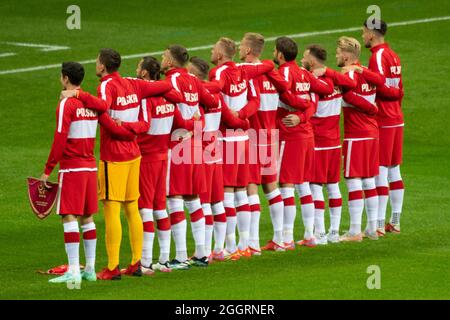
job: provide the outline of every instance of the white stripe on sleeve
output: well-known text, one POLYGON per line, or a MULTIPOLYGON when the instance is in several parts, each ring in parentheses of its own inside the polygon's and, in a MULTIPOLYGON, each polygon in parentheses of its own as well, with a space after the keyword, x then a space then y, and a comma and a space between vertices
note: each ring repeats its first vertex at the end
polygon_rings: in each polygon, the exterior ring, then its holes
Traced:
POLYGON ((58 125, 57 130, 60 134, 62 130, 63 120, 64 110, 65 104, 67 100, 67 98, 63 98, 65 99, 61 100, 59 110, 58 125))
POLYGON ((252 80, 249 80, 250 88, 251 88, 252 96, 255 97, 257 96, 256 90, 253 82, 253 78, 252 80))
POLYGON ((101 99, 105 101, 106 101, 106 86, 108 82, 112 80, 112 78, 110 78, 106 80, 101 83, 101 99))
POLYGON ((176 73, 172 75, 171 80, 172 85, 179 93, 180 91, 177 84, 176 79, 179 75, 180 77, 180 73, 176 73))
POLYGON ((382 54, 384 50, 384 48, 383 48, 378 51, 377 50, 376 56, 376 60, 379 72, 379 73, 383 75, 384 74, 382 64, 382 54))
POLYGON ((147 103, 146 99, 143 99, 141 102, 142 109, 143 111, 143 115, 144 121, 148 123, 149 122, 148 120, 147 107, 147 103))
POLYGON ((284 76, 286 81, 289 81, 289 67, 286 67, 284 70, 284 76))
POLYGON ((220 80, 220 76, 223 70, 224 70, 228 67, 225 65, 221 66, 221 67, 217 69, 216 74, 215 80, 218 80, 216 81, 220 80))

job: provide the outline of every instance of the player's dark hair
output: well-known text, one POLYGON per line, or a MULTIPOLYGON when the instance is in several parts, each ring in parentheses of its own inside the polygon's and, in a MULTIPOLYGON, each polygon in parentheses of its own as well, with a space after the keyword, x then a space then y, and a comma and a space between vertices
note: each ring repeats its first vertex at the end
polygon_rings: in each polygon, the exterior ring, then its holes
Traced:
POLYGON ((277 51, 282 53, 286 61, 290 61, 294 60, 297 56, 298 52, 298 48, 296 42, 290 38, 286 37, 283 36, 276 39, 276 43, 275 43, 277 51))
POLYGON ((153 80, 159 80, 160 78, 161 69, 160 62, 155 58, 151 56, 146 56, 142 58, 142 61, 141 68, 145 70, 149 73, 150 78, 153 80))
POLYGON ((106 66, 106 70, 109 74, 118 70, 121 64, 121 58, 120 54, 116 51, 112 49, 108 48, 104 48, 99 51, 99 62, 106 66))
POLYGON ((325 63, 327 59, 327 53, 326 49, 321 46, 317 44, 312 44, 307 47, 307 50, 309 50, 309 53, 322 63, 325 63))
POLYGON ((84 68, 80 63, 76 62, 63 62, 62 65, 61 72, 63 76, 67 76, 71 84, 77 86, 81 84, 84 78, 85 72, 84 68))
POLYGON ((380 19, 373 19, 371 24, 372 25, 368 26, 368 20, 367 18, 364 22, 364 26, 369 29, 378 32, 380 35, 384 36, 387 32, 387 26, 386 22, 380 19))
POLYGON ((210 69, 208 62, 196 56, 192 57, 191 57, 189 61, 197 68, 200 73, 200 78, 204 80, 207 79, 209 71, 209 67, 210 69))
POLYGON ((189 60, 189 55, 186 48, 180 45, 176 44, 172 45, 170 45, 167 49, 170 53, 172 57, 178 65, 180 67, 182 67, 186 65, 186 64, 189 60))

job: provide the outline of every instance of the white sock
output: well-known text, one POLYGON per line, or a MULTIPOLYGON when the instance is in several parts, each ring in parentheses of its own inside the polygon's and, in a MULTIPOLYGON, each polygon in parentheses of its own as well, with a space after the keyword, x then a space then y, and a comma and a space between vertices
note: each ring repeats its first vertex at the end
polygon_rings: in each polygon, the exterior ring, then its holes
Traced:
POLYGON ((201 204, 200 199, 196 199, 189 201, 185 201, 185 205, 190 215, 191 219, 191 228, 195 244, 195 250, 194 257, 201 258, 205 256, 205 220, 201 204))
POLYGON ((250 227, 249 246, 256 249, 260 249, 259 234, 260 211, 260 200, 258 194, 256 194, 248 196, 248 198, 251 214, 250 227))
POLYGON ((149 268, 152 263, 153 256, 152 255, 153 251, 154 235, 153 212, 153 209, 145 208, 140 209, 140 213, 144 227, 142 252, 141 263, 143 266, 149 268))
POLYGON ((69 271, 72 275, 80 275, 79 256, 79 239, 80 239, 78 223, 76 220, 71 222, 63 223, 64 232, 65 246, 66 252, 68 257, 69 271))
POLYGON ((214 233, 213 231, 215 241, 214 250, 216 253, 221 252, 224 248, 226 234, 227 226, 227 220, 224 207, 223 202, 219 202, 212 205, 212 211, 214 218, 214 233))
POLYGON ((376 232, 378 215, 378 198, 375 181, 375 178, 366 178, 362 179, 363 188, 365 195, 365 205, 367 217, 367 230, 372 233, 376 232))
POLYGON ((329 201, 330 219, 330 231, 340 234, 339 233, 341 217, 342 207, 342 196, 339 187, 339 183, 333 183, 331 184, 327 184, 327 189, 329 201))
POLYGON ((283 242, 288 243, 292 242, 294 238, 294 233, 293 235, 294 228, 294 224, 296 213, 295 199, 294 188, 288 187, 284 187, 279 189, 283 200, 284 205, 283 224, 283 242))
POLYGON ((239 240, 238 247, 240 250, 244 250, 248 247, 248 243, 250 232, 251 215, 250 210, 247 193, 246 191, 236 191, 235 194, 235 203, 237 219, 237 224, 239 235, 239 240))
POLYGON ((83 233, 83 242, 86 262, 85 271, 88 272, 95 272, 96 247, 97 240, 96 233, 96 227, 94 221, 80 226, 83 233))
POLYGON ((226 213, 226 250, 231 253, 235 252, 237 250, 236 241, 236 234, 235 234, 237 222, 236 212, 234 198, 234 192, 224 192, 224 206, 226 213))
POLYGON ((379 175, 375 179, 376 184, 377 188, 378 200, 378 218, 377 216, 378 224, 378 228, 383 228, 384 230, 386 215, 387 205, 389 196, 388 175, 388 168, 384 166, 379 166, 379 175))
POLYGON ((270 215, 272 223, 274 235, 273 236, 272 241, 278 244, 283 244, 283 228, 284 208, 283 199, 281 195, 280 190, 277 188, 271 192, 266 194, 265 195, 269 203, 269 207, 270 215))
POLYGON ((171 236, 170 223, 166 209, 160 210, 153 210, 153 216, 157 223, 158 233, 157 231, 158 240, 160 251, 159 262, 163 264, 169 261, 171 236))
POLYGON ((307 240, 313 238, 314 220, 314 205, 311 192, 310 187, 308 182, 305 182, 301 184, 296 184, 295 186, 299 195, 300 201, 301 203, 302 217, 305 230, 304 233, 304 239, 307 240))
POLYGON ((316 184, 310 184, 310 186, 314 202, 315 213, 314 214, 314 234, 317 236, 321 236, 325 235, 325 222, 324 217, 325 205, 323 193, 322 189, 322 185, 316 184))
POLYGON ((205 218, 205 254, 208 258, 211 253, 212 244, 213 230, 213 220, 211 204, 207 203, 203 203, 202 206, 203 211, 205 218))
POLYGON ((391 207, 392 212, 390 222, 395 225, 400 225, 400 218, 402 210, 404 195, 404 186, 400 172, 400 166, 398 165, 393 167, 389 168, 388 174, 388 178, 390 183, 390 191, 389 191, 391 207))
POLYGON ((360 178, 354 178, 350 179, 346 179, 347 188, 349 193, 349 199, 348 204, 350 216, 350 234, 355 235, 361 233, 362 214, 364 209, 364 204, 362 186, 362 182, 360 178))
POLYGON ((187 250, 186 241, 187 225, 186 220, 184 216, 183 201, 182 199, 173 198, 169 198, 168 207, 170 215, 171 225, 171 231, 175 244, 176 251, 176 255, 175 259, 181 262, 187 261, 187 250), (174 220, 174 213, 176 217, 174 220))

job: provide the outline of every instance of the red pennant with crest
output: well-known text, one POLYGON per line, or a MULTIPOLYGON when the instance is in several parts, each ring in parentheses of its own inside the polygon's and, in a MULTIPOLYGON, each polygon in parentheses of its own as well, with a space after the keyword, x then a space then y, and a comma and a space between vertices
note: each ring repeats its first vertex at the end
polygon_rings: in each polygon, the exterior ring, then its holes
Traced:
POLYGON ((44 186, 41 180, 31 177, 27 177, 28 189, 28 194, 29 200, 32 210, 36 215, 39 219, 43 219, 47 217, 50 213, 56 201, 57 196, 58 192, 58 184, 56 183, 48 182, 46 183, 48 187, 44 186))

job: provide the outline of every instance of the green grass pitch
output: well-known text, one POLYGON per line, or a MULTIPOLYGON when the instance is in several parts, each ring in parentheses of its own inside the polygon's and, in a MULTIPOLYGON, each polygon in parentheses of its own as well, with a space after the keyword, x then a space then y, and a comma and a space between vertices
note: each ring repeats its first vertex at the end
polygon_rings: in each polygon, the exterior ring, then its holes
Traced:
MULTIPOLYGON (((150 278, 127 278, 114 282, 83 283, 81 290, 69 290, 64 286, 48 284, 46 276, 39 275, 34 271, 65 263, 62 228, 59 217, 52 215, 44 221, 39 221, 30 210, 26 193, 25 177, 41 175, 49 151, 55 125, 55 114, 60 88, 59 67, 18 73, 0 74, 0 115, 1 127, 0 152, 0 298, 5 299, 429 299, 450 299, 450 227, 449 127, 450 45, 448 39, 450 20, 398 26, 389 29, 387 39, 402 58, 405 95, 403 106, 405 121, 404 161, 402 172, 406 187, 401 236, 390 235, 376 242, 366 241, 356 244, 341 244, 311 249, 301 248, 289 253, 270 253, 245 261, 217 263, 207 268, 157 275, 150 278), (367 269, 371 264, 381 267, 381 290, 371 290, 366 287, 367 269)), ((246 31, 260 32, 266 37, 360 26, 367 16, 366 9, 373 1, 264 1, 249 0, 240 2, 224 1, 133 1, 126 4, 112 1, 75 1, 81 7, 81 30, 66 29, 67 8, 73 1, 5 1, 0 2, 0 53, 17 53, 13 56, 0 57, 0 71, 55 64, 69 60, 81 61, 94 59, 100 47, 113 47, 123 55, 160 51, 173 42, 192 47, 213 44, 221 35, 239 40, 246 31), (69 50, 43 52, 39 48, 13 46, 4 42, 15 42, 69 46, 69 50)), ((450 6, 447 0, 378 1, 383 19, 389 23, 436 17, 450 16, 450 6)), ((348 35, 361 39, 361 31, 354 31, 297 38, 301 51, 308 43, 322 43, 329 51, 328 66, 335 67, 334 50, 337 36, 348 35)), ((101 211, 95 218, 98 229, 97 270, 106 264, 103 215, 101 211)), ((262 197, 261 244, 271 236, 271 226, 266 202, 262 197)), ((93 64, 86 64, 85 89, 93 93, 98 83, 93 64)), ((122 217, 124 229, 121 258, 121 267, 129 263, 130 255, 126 223, 122 217)), ((123 60, 121 74, 134 76, 138 58, 123 60)), ((348 214, 345 195, 341 230, 348 228, 348 214)), ((296 239, 303 233, 299 207, 296 222, 296 239)), ((264 58, 271 58, 273 42, 267 42, 264 58)), ((210 49, 191 52, 209 60, 210 49)), ((362 63, 367 64, 369 50, 363 50, 362 63)))

